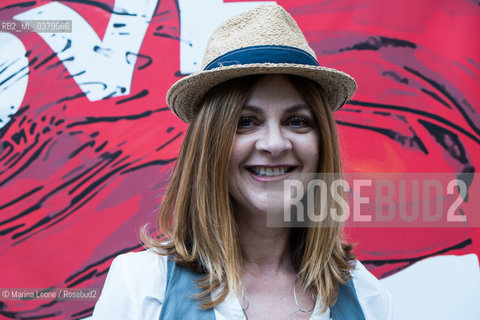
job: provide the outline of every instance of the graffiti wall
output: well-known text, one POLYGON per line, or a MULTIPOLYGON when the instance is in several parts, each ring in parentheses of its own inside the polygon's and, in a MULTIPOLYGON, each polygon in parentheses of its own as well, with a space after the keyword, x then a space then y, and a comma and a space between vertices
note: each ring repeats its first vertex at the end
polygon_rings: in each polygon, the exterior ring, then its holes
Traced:
MULTIPOLYGON (((168 109, 164 98, 170 85, 183 76, 199 70, 208 35, 222 21, 239 12, 268 1, 175 0, 31 1, 3 0, 0 4, 0 21, 41 20, 72 20, 70 32, 37 32, 29 30, 7 30, 4 24, 0 33, 0 288, 101 288, 113 258, 119 254, 143 249, 139 239, 139 229, 144 223, 153 222, 186 128, 168 109)), ((433 0, 415 1, 349 0, 339 1, 286 0, 277 2, 290 12, 304 32, 321 65, 340 69, 352 75, 357 81, 359 88, 353 99, 335 114, 340 133, 342 153, 346 172, 424 172, 471 176, 469 187, 480 184, 475 174, 480 163, 480 37, 480 2, 473 0, 433 0)), ((480 229, 473 227, 455 228, 347 228, 347 237, 355 243, 359 259, 392 291, 396 319, 480 319, 480 273, 478 257, 480 253, 480 229)), ((7 319, 81 319, 91 315, 95 301, 22 300, 0 299, 0 317, 7 319)), ((470 208, 466 215, 480 214, 478 207, 470 208)))

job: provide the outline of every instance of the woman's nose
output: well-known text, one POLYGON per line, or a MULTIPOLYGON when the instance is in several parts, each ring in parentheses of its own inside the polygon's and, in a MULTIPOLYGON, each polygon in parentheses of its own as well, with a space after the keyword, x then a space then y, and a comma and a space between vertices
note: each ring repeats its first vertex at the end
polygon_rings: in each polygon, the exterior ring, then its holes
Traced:
POLYGON ((270 153, 274 157, 282 155, 285 152, 292 149, 292 144, 289 138, 285 134, 282 129, 280 125, 267 125, 259 132, 260 134, 259 138, 256 143, 257 150, 270 153))

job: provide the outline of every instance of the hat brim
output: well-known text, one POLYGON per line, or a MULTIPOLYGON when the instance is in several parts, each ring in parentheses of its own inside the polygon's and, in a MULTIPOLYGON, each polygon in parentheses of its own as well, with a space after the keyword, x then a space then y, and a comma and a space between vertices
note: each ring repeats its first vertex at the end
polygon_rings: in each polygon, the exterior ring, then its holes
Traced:
POLYGON ((263 63, 259 64, 233 65, 217 68, 192 74, 185 77, 176 82, 169 90, 167 94, 167 103, 170 109, 182 120, 188 124, 193 118, 195 111, 204 95, 215 86, 219 84, 232 79, 250 75, 261 74, 288 74, 301 76, 316 82, 324 89, 326 101, 333 112, 345 104, 353 95, 357 87, 354 79, 346 73, 330 68, 319 66, 314 66, 295 64, 278 64, 263 63))

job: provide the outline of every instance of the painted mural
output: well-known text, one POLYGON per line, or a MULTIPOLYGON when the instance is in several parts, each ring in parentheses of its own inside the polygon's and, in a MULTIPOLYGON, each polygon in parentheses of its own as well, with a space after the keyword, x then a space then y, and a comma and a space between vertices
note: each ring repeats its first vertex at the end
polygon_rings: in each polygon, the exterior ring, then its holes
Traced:
MULTIPOLYGON (((180 77, 198 70, 209 33, 227 17, 267 1, 176 0, 102 0, 27 1, 1 0, 0 20, 72 20, 72 31, 65 33, 0 31, 0 288, 101 288, 112 259, 120 253, 143 250, 138 231, 143 224, 153 221, 187 126, 170 113, 165 101, 166 90, 180 77)), ((480 164, 480 54, 480 3, 475 0, 384 1, 380 0, 284 0, 277 2, 290 12, 304 32, 321 65, 344 70, 357 80, 359 88, 353 99, 335 114, 340 134, 346 172, 438 172, 470 177, 469 190, 480 184, 475 174, 480 164)), ((393 292, 396 319, 480 319, 480 306, 472 302, 480 300, 480 228, 348 228, 347 237, 355 243, 359 259, 393 292), (424 286, 413 287, 424 281, 424 286)), ((91 315, 95 301, 0 300, 0 319, 82 319, 91 315)), ((469 207, 468 215, 480 214, 478 207, 469 207)))

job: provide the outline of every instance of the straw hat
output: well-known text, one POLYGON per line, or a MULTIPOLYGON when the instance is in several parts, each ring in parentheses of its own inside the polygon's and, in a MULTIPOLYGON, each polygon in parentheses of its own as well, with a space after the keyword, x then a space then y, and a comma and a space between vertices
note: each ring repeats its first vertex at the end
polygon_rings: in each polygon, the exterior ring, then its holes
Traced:
POLYGON ((289 74, 301 76, 312 80, 320 84, 325 92, 328 105, 335 111, 346 103, 353 95, 356 89, 356 83, 352 77, 340 71, 318 65, 314 52, 309 46, 304 36, 293 18, 281 6, 274 4, 262 5, 242 13, 226 21, 214 31, 208 42, 202 65, 202 71, 186 76, 175 83, 169 90, 167 94, 167 103, 171 110, 182 120, 188 123, 192 120, 195 111, 204 95, 216 85, 231 79, 254 74, 289 74))

